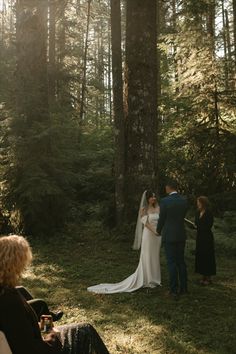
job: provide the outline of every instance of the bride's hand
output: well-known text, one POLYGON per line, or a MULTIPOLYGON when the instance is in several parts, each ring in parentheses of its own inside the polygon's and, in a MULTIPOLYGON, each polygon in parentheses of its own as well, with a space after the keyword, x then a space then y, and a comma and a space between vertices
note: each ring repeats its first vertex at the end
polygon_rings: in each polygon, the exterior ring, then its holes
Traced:
POLYGON ((140 216, 143 217, 145 214, 146 216, 146 209, 145 208, 141 208, 140 212, 140 216))

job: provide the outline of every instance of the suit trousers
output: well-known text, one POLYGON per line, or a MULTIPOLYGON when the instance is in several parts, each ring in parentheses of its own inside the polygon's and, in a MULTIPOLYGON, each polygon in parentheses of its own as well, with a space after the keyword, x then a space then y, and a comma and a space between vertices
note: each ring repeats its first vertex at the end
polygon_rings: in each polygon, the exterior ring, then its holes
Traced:
POLYGON ((178 292, 183 293, 187 291, 187 271, 186 264, 184 258, 185 245, 185 241, 183 242, 164 242, 164 245, 167 262, 168 269, 169 275, 170 289, 170 293, 177 294, 178 292))

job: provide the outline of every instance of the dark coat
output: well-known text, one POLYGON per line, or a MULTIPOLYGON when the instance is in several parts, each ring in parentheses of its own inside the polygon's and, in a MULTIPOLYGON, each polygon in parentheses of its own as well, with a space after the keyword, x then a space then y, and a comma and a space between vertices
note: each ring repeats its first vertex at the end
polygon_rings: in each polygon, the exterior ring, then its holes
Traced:
POLYGON ((197 213, 195 220, 195 223, 197 227, 196 247, 195 264, 195 272, 207 276, 216 275, 216 264, 215 257, 214 242, 214 238, 213 234, 211 230, 214 221, 213 216, 211 212, 207 210, 200 218, 200 213, 197 213))
POLYGON ((19 293, 15 288, 6 288, 0 287, 0 330, 4 332, 13 354, 56 354, 60 353, 61 344, 58 339, 52 342, 44 342, 42 339, 37 320, 37 316, 31 307, 23 297, 19 293))
POLYGON ((157 232, 162 235, 162 242, 184 242, 186 239, 186 234, 184 224, 184 219, 187 211, 188 205, 187 201, 184 197, 177 193, 169 195, 161 200, 160 207, 160 213, 158 222, 157 227, 157 232))

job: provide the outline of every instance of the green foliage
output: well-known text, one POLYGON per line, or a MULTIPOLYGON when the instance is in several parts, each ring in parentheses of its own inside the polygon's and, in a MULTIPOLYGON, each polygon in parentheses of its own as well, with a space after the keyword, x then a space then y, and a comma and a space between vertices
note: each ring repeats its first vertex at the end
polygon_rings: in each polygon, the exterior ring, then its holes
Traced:
MULTIPOLYGON (((167 72, 163 74, 163 95, 161 100, 160 113, 162 120, 160 127, 161 148, 159 157, 161 174, 160 179, 166 174, 173 174, 179 181, 181 186, 185 193, 194 195, 205 194, 210 196, 218 210, 235 209, 235 204, 229 196, 229 190, 235 195, 235 181, 236 159, 234 151, 236 150, 236 135, 235 124, 236 120, 235 99, 235 91, 229 91, 225 90, 223 78, 224 70, 222 59, 217 57, 213 47, 213 39, 207 32, 201 22, 192 22, 180 17, 177 23, 178 33, 163 36, 160 46, 164 63, 168 60, 167 72), (173 73, 174 79, 171 79, 170 73, 173 73)), ((204 15, 200 10, 199 15, 204 15)))
MULTIPOLYGON (((21 62, 21 76, 17 75, 16 44, 14 11, 9 7, 5 13, 1 12, 2 20, 0 52, 0 147, 1 205, 6 216, 10 215, 15 228, 30 233, 49 234, 66 222, 83 221, 93 218, 114 226, 115 180, 113 168, 114 150, 114 134, 111 113, 111 62, 109 1, 91 2, 91 15, 89 27, 89 38, 86 67, 86 84, 83 120, 79 122, 81 102, 81 89, 84 70, 84 40, 87 28, 88 1, 56 1, 56 32, 55 36, 56 64, 52 69, 55 76, 56 97, 50 98, 48 111, 46 83, 40 92, 41 74, 36 75, 39 82, 35 82, 34 72, 38 69, 37 53, 40 36, 33 30, 35 50, 28 48, 32 36, 25 30, 25 46, 17 46, 23 56, 21 62), (27 112, 28 116, 16 114, 17 108, 23 101, 25 105, 20 112, 27 112), (25 84, 15 82, 23 77, 25 84)), ((223 28, 217 29, 217 35, 213 39, 209 31, 210 14, 215 3, 217 16, 221 16, 221 3, 210 0, 175 2, 160 2, 162 35, 159 41, 161 52, 161 93, 159 112, 159 136, 158 177, 161 185, 166 175, 172 174, 179 180, 182 190, 192 197, 199 194, 208 194, 217 210, 235 209, 236 140, 235 135, 236 97, 232 71, 227 90, 225 73, 226 61, 223 56, 223 28)), ((124 46, 125 8, 122 4, 122 49, 124 46)), ((234 68, 234 63, 228 63, 230 68, 234 68)), ((232 4, 228 2, 229 10, 232 4)))
POLYGON ((77 142, 77 128, 69 118, 59 114, 50 125, 35 123, 28 129, 15 117, 12 119, 7 136, 8 144, 5 150, 4 189, 4 200, 6 208, 12 212, 16 210, 20 212, 22 225, 20 227, 28 234, 50 234, 56 229, 62 226, 66 219, 69 205, 73 197, 77 178, 74 167, 78 145, 77 142), (19 132, 19 125, 21 131, 25 132, 23 136, 19 132))
POLYGON ((80 218, 85 219, 90 216, 102 220, 106 223, 112 224, 114 206, 114 176, 112 168, 114 156, 112 131, 109 127, 102 129, 92 129, 87 127, 81 137, 80 148, 78 155, 78 163, 76 168, 79 172, 79 177, 77 185, 78 213, 79 211, 80 218))

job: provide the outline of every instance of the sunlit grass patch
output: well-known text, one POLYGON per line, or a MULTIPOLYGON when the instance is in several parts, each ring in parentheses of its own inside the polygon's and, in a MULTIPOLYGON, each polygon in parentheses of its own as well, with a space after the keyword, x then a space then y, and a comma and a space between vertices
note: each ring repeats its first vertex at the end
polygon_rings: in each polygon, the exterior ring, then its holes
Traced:
MULTIPOLYGON (((235 335, 236 301, 235 258, 231 252, 227 253, 227 243, 217 255, 217 275, 213 280, 213 284, 208 287, 203 287, 198 284, 199 276, 194 273, 194 256, 192 252, 195 246, 193 237, 187 241, 186 257, 189 275, 189 285, 190 295, 182 298, 177 303, 166 297, 168 277, 163 249, 161 250, 162 278, 163 286, 152 289, 141 289, 137 292, 108 295, 100 295, 87 292, 87 287, 102 282, 119 282, 134 271, 138 263, 139 253, 131 250, 132 238, 128 235, 122 235, 120 239, 116 233, 112 233, 97 223, 81 226, 78 232, 74 230, 73 234, 58 236, 47 241, 35 239, 31 241, 33 250, 36 255, 32 267, 26 274, 23 282, 33 293, 37 297, 42 297, 46 299, 54 310, 63 310, 65 314, 59 324, 78 322, 89 322, 95 326, 107 345, 111 353, 124 354, 231 354, 235 353, 236 342, 235 335)), ((219 238, 221 243, 216 245, 216 251, 223 241, 221 234, 216 236, 216 243, 219 238)))

